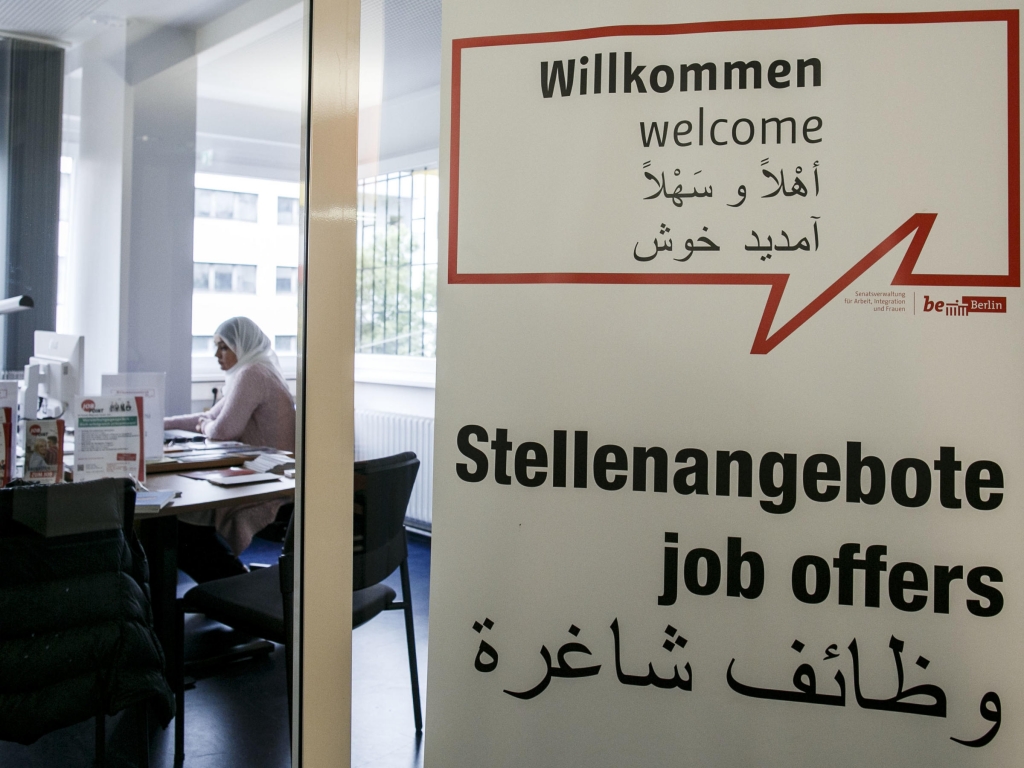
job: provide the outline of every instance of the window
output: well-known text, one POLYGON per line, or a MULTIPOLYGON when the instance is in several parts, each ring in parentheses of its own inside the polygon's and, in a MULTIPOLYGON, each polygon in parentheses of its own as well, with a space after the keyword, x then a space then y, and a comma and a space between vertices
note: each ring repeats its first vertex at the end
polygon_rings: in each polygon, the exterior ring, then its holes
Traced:
POLYGON ((192 356, 201 356, 212 355, 214 352, 213 336, 192 336, 192 356))
POLYGON ((194 267, 194 280, 193 287, 196 292, 237 293, 256 294, 256 265, 226 264, 219 264, 195 262, 194 267))
POLYGON ((358 192, 357 235, 357 291, 356 352, 434 357, 436 342, 436 320, 438 177, 436 169, 420 169, 394 173, 360 180, 358 192))
POLYGON ((258 194, 196 188, 195 193, 195 217, 221 219, 249 222, 257 222, 257 210, 258 194))
POLYGON ((62 168, 60 176, 59 199, 59 222, 69 222, 71 217, 71 195, 72 191, 71 182, 71 172, 63 170, 65 166, 70 167, 71 158, 61 157, 61 164, 62 168))
POLYGON ((276 267, 276 290, 277 294, 295 294, 297 291, 297 285, 298 269, 293 267, 276 267))
POLYGON ((280 354, 287 355, 295 355, 297 350, 297 336, 293 335, 278 335, 274 337, 275 351, 280 354))
POLYGON ((278 207, 278 225, 298 226, 299 222, 299 202, 298 198, 284 197, 277 197, 278 207))

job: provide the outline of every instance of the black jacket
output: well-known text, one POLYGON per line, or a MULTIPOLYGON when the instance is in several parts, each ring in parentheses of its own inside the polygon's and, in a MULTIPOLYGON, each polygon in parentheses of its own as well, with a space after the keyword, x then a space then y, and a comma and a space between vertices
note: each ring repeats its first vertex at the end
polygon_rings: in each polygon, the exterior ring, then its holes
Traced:
POLYGON ((114 498, 124 523, 121 527, 47 538, 18 521, 18 506, 68 505, 70 487, 57 492, 40 487, 0 491, 0 739, 29 744, 50 731, 88 719, 100 711, 112 715, 137 702, 152 698, 158 717, 165 726, 174 714, 174 698, 166 680, 164 654, 154 633, 149 597, 147 560, 131 528, 135 493, 121 481, 96 481, 91 497, 114 498))

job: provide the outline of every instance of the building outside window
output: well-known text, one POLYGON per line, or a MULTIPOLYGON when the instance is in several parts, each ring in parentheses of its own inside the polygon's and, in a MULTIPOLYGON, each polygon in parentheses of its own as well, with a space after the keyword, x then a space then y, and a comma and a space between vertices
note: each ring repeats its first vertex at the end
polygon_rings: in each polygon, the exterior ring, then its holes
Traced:
POLYGON ((197 201, 204 190, 218 190, 255 203, 248 220, 201 215, 198 204, 194 225, 193 260, 195 281, 192 300, 193 382, 196 402, 210 401, 210 388, 225 377, 213 356, 212 337, 219 324, 233 316, 246 316, 253 320, 275 344, 286 379, 294 378, 296 362, 294 347, 289 351, 286 340, 278 344, 276 340, 297 336, 298 294, 299 227, 278 225, 283 208, 297 216, 299 183, 268 178, 200 172, 195 177, 197 201), (211 338, 211 346, 205 347, 196 339, 211 338), (296 202, 283 205, 282 200, 296 202))
POLYGON ((215 351, 215 346, 213 342, 213 335, 209 336, 192 336, 192 357, 199 356, 213 355, 215 351))
POLYGON ((277 221, 278 225, 295 226, 299 225, 299 202, 298 198, 288 197, 278 197, 278 214, 277 221))
POLYGON ((253 265, 205 263, 198 262, 194 264, 194 291, 199 292, 235 293, 252 294, 256 293, 256 283, 257 267, 253 265))
POLYGON ((276 335, 274 339, 275 352, 280 355, 295 355, 297 351, 297 335, 276 335))
POLYGON ((298 269, 295 267, 276 267, 276 291, 278 295, 289 294, 295 294, 297 291, 298 275, 298 269))
POLYGON ((254 194, 229 191, 197 188, 195 192, 195 218, 207 218, 222 219, 255 223, 257 219, 257 212, 258 196, 254 194))

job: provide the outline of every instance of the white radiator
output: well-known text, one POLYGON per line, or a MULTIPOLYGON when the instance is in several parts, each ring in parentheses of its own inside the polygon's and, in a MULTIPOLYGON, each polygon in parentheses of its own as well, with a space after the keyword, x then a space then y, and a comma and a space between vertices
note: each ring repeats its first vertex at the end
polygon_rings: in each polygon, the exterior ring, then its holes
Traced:
POLYGON ((421 462, 407 511, 407 525, 427 530, 431 529, 434 419, 400 414, 355 409, 355 461, 385 457, 407 451, 414 451, 421 462))

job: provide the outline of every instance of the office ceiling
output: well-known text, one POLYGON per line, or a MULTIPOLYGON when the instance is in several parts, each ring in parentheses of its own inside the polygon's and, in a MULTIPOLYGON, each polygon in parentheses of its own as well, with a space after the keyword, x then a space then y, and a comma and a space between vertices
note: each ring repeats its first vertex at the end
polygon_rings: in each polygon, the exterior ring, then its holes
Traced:
POLYGON ((94 12, 106 0, 21 0, 21 2, 6 2, 0 5, 0 29, 43 37, 59 39, 69 28, 94 12))
POLYGON ((0 30, 62 41, 73 45, 83 42, 108 27, 122 25, 127 18, 142 18, 161 24, 200 26, 242 4, 246 0, 0 0, 0 30))
MULTIPOLYGON (((199 27, 243 4, 247 0, 0 0, 0 30, 52 39, 76 45, 113 26, 122 26, 127 18, 139 18, 159 24, 199 27)), ((200 68, 200 86, 205 96, 278 109, 299 110, 301 101, 302 60, 302 23, 293 23, 200 68)), ((438 86, 440 75, 441 0, 384 0, 384 96, 386 100, 438 86)))
POLYGON ((437 86, 440 80, 441 46, 441 0, 384 0, 384 101, 437 86))
POLYGON ((303 59, 302 23, 298 20, 208 63, 201 62, 198 73, 198 97, 299 113, 302 103, 304 70, 303 59))
MULTIPOLYGON (((303 67, 302 24, 295 22, 211 62, 201 64, 199 71, 199 97, 298 112, 301 107, 303 67)), ((441 37, 441 0, 384 0, 384 99, 387 100, 439 86, 440 77, 441 37)))
MULTIPOLYGON (((226 19, 246 19, 251 28, 239 27, 234 38, 219 37, 217 45, 200 54, 197 85, 199 158, 237 158, 236 166, 255 166, 257 159, 291 175, 297 166, 299 119, 304 91, 303 26, 296 8, 285 12, 289 0, 7 0, 0 0, 0 33, 12 32, 55 40, 74 47, 113 28, 125 26, 127 19, 140 19, 154 24, 205 29, 225 29, 219 20, 235 9, 241 10, 226 19), (248 1, 250 9, 239 9, 248 1)), ((441 0, 362 0, 383 16, 383 43, 381 157, 421 150, 422 146, 436 146, 441 52, 441 0)), ((66 127, 68 137, 75 135, 73 118, 80 111, 73 97, 64 105, 71 121, 66 127)), ((275 170, 251 170, 272 177, 275 170)))
MULTIPOLYGON (((302 80, 302 28, 300 23, 295 23, 209 64, 200 68, 200 95, 254 105, 299 110, 302 91, 294 86, 302 80)), ((440 77, 441 43, 441 0, 384 0, 384 99, 387 100, 439 86, 440 77)))

